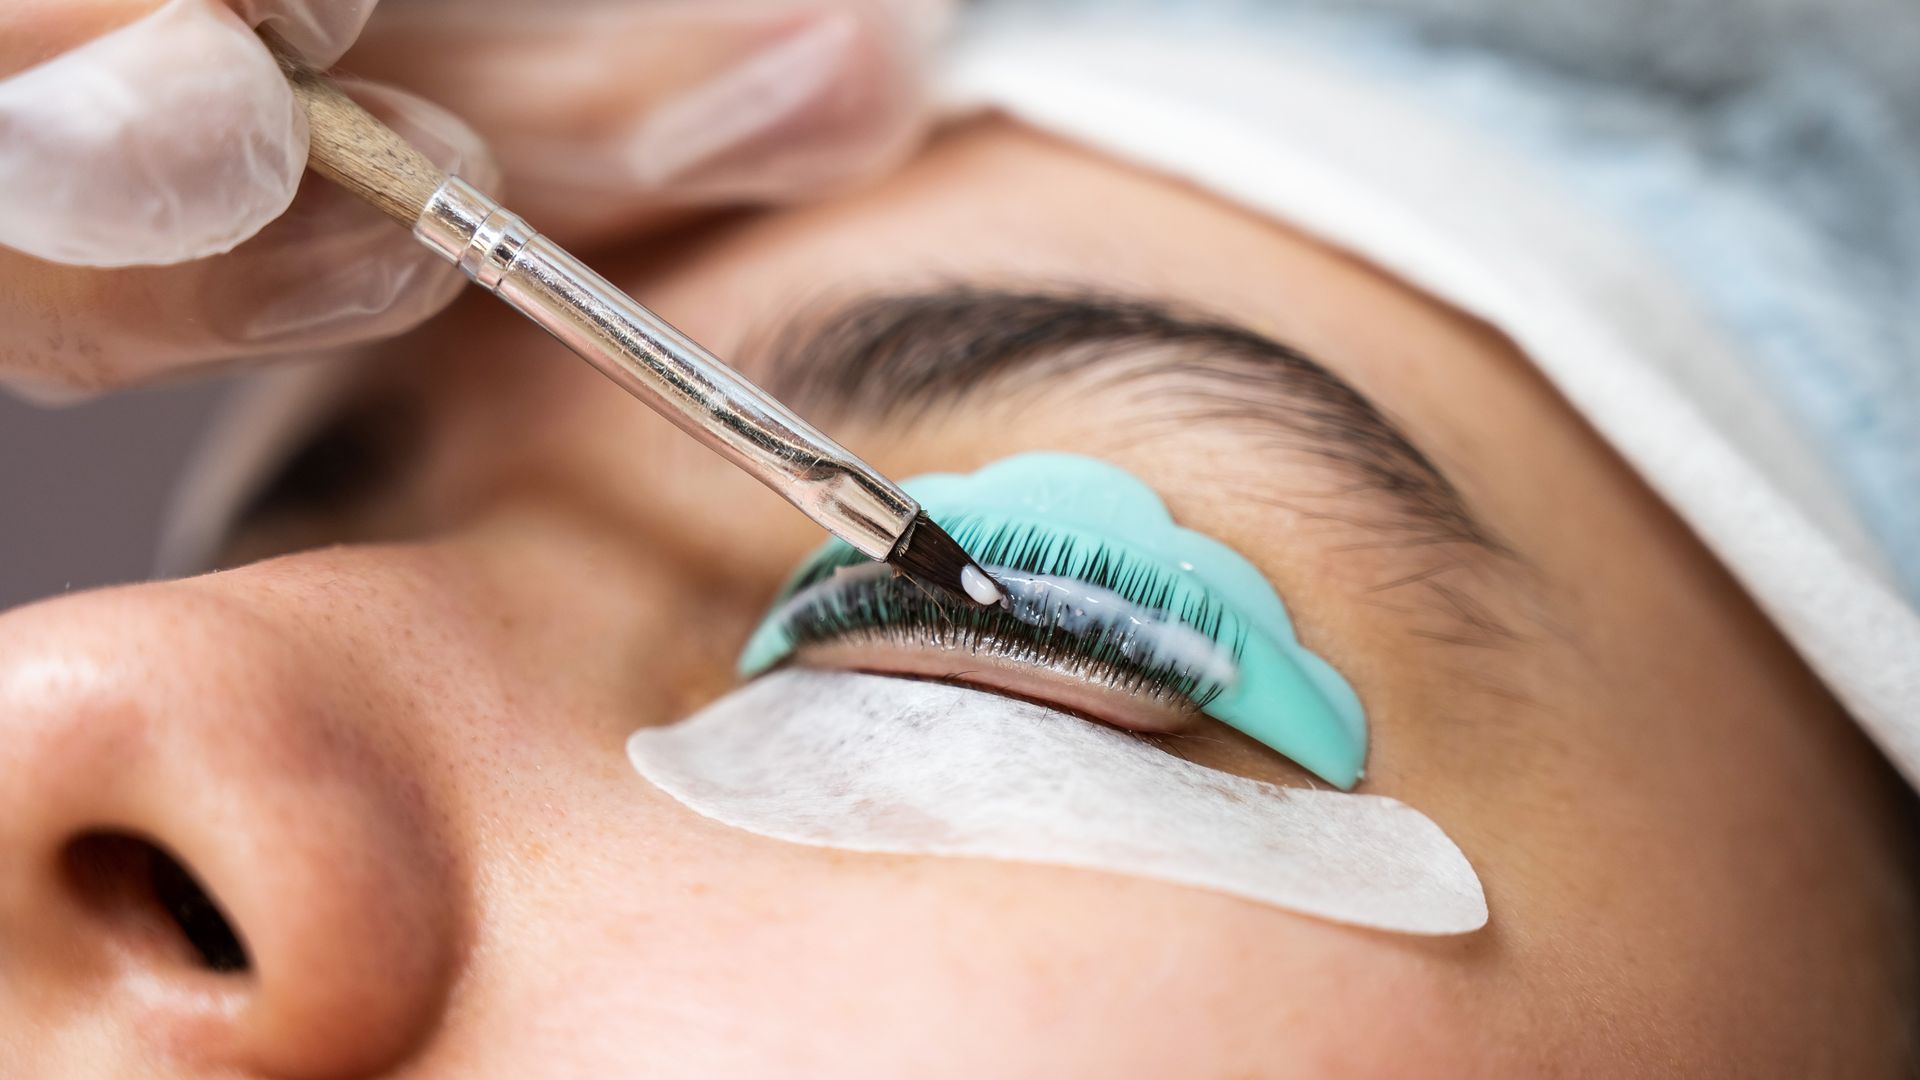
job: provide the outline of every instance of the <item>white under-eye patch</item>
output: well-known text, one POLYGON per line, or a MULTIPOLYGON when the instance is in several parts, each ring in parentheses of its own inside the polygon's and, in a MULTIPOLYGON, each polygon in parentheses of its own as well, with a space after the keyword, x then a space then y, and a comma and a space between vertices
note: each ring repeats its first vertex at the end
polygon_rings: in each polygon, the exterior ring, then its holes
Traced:
POLYGON ((1457 846, 1425 815, 1389 797, 1277 786, 1220 772, 1177 758, 1130 735, 1031 703, 948 685, 863 674, 793 669, 766 675, 678 724, 638 731, 627 741, 630 760, 645 778, 699 814, 756 834, 797 843, 866 852, 987 858, 1089 869, 1204 888, 1339 922, 1415 934, 1459 934, 1484 926, 1488 913, 1479 880, 1457 846))

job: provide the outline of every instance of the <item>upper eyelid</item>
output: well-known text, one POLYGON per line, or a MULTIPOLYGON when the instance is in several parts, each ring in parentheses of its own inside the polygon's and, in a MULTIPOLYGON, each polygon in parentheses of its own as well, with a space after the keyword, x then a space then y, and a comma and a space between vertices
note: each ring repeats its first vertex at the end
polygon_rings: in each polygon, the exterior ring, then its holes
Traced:
POLYGON ((807 559, 744 648, 742 674, 759 672, 812 645, 856 638, 892 645, 920 638, 935 649, 971 648, 1004 641, 1026 651, 1003 654, 1052 669, 1069 659, 1100 672, 1142 673, 1150 690, 1164 681, 1194 708, 1209 713, 1345 789, 1357 781, 1364 758, 1367 726, 1357 693, 1324 657, 1302 644, 1286 605, 1262 571, 1236 549, 1176 520, 1157 491, 1118 465, 1080 454, 1037 452, 1007 457, 970 473, 940 473, 909 478, 905 486, 970 555, 998 575, 1010 604, 988 609, 944 604, 857 569, 863 558, 844 544, 830 543, 807 559))

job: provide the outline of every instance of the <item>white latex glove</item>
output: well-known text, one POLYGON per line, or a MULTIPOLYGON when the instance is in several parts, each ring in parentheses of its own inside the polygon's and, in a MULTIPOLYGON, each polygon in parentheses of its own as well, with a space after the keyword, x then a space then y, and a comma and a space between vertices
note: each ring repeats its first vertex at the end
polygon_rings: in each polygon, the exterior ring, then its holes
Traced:
MULTIPOLYGON (((47 398, 152 378, 191 364, 336 345, 397 333, 429 316, 455 295, 460 281, 404 233, 318 178, 304 180, 307 121, 252 25, 268 23, 315 64, 331 64, 360 31, 374 0, 100 0, 7 0, 0 14, 0 174, 0 380, 47 398)), ((440 163, 486 186, 498 178, 476 135, 443 110, 390 87, 355 85, 351 92, 440 163)))
MULTIPOLYGON (((305 121, 252 27, 267 22, 317 66, 327 66, 363 31, 373 0, 9 0, 0 6, 0 381, 56 394, 129 383, 205 362, 301 351, 388 336, 420 322, 457 293, 461 281, 398 228, 317 178, 304 178, 305 121)), ((951 0, 470 0, 390 0, 343 67, 421 92, 356 82, 349 91, 448 168, 487 188, 496 173, 472 130, 422 97, 444 102, 501 142, 522 214, 575 244, 708 204, 792 198, 869 176, 905 156, 925 127, 924 62, 951 0)))
POLYGON ((511 206, 539 229, 569 243, 631 230, 692 207, 788 201, 855 184, 893 168, 917 146, 929 121, 928 78, 932 54, 951 17, 955 0, 542 0, 385 0, 344 65, 362 76, 400 84, 452 108, 482 134, 506 171, 511 206))

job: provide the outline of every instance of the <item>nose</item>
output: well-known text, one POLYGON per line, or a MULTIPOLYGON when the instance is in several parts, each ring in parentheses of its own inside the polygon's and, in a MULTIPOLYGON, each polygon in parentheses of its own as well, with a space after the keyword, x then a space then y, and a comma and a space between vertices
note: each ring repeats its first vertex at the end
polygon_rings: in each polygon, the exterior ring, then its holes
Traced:
POLYGON ((437 1023, 459 951, 458 873, 428 785, 410 754, 383 691, 325 619, 228 589, 217 578, 72 597, 0 617, 0 1076, 253 1075, 324 1076, 364 1074, 405 1059, 437 1023))

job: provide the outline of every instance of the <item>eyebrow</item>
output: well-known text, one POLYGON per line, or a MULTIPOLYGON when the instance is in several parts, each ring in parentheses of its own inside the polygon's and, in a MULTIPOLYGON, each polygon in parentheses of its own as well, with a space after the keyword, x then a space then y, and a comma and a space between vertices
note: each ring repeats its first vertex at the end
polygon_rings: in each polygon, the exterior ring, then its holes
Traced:
POLYGON ((1457 487, 1403 429, 1349 382, 1299 350, 1223 318, 1152 299, 1083 291, 1023 291, 957 286, 923 292, 863 297, 793 321, 764 346, 771 355, 769 390, 816 419, 858 418, 877 424, 909 424, 981 394, 1088 375, 1118 380, 1169 379, 1179 390, 1158 396, 1161 414, 1176 422, 1239 421, 1255 425, 1286 448, 1328 461, 1353 479, 1350 491, 1375 493, 1375 527, 1391 533, 1392 544, 1460 544, 1509 557, 1513 551, 1475 515, 1457 487))

